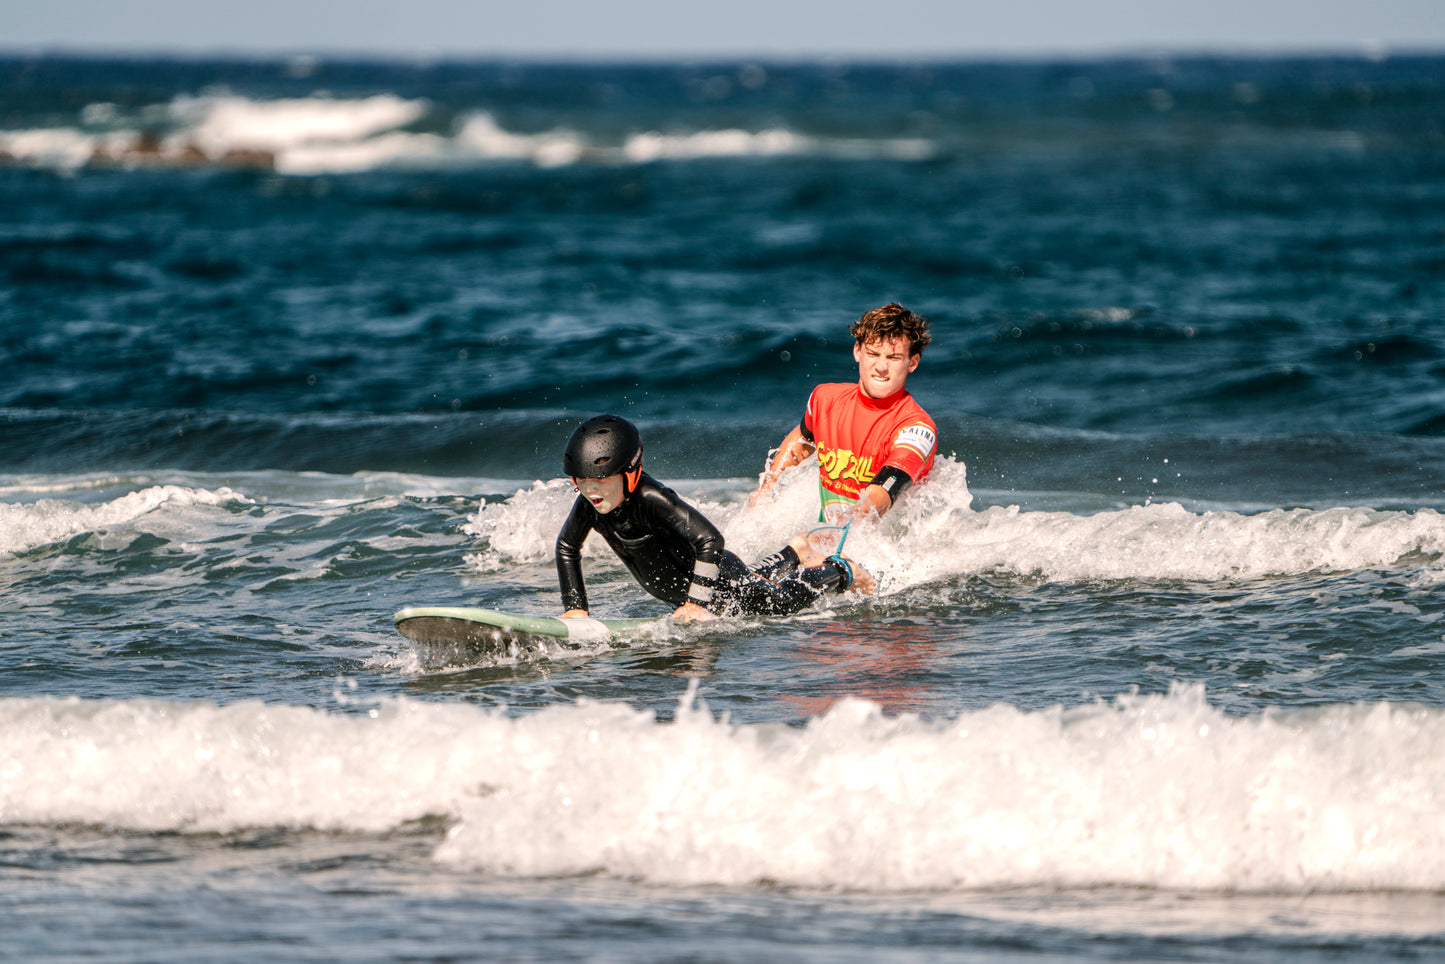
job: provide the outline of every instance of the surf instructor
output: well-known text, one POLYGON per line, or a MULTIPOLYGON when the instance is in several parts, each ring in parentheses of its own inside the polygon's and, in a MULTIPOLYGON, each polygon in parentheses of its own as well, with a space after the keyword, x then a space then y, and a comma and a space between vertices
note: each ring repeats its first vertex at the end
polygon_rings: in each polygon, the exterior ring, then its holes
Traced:
MULTIPOLYGON (((801 422, 789 432, 773 455, 748 503, 755 506, 768 494, 783 472, 817 452, 821 523, 841 527, 856 520, 881 516, 915 483, 922 480, 933 467, 937 440, 936 424, 906 389, 907 376, 917 369, 932 333, 927 319, 894 302, 865 312, 849 329, 855 340, 853 352, 859 371, 857 383, 820 384, 812 390, 801 422)), ((793 555, 801 565, 816 564, 817 553, 802 532, 777 555, 793 555)))

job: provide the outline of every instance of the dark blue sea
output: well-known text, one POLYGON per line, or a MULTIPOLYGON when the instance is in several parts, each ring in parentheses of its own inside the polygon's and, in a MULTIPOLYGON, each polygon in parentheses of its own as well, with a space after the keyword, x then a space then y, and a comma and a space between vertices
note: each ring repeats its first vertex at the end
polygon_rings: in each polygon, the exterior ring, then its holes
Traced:
MULTIPOLYGON (((1271 961, 1383 961, 1445 954, 1445 56, 1146 58, 996 63, 721 62, 626 64, 9 57, 0 62, 0 958, 37 961, 1271 961), (574 425, 601 411, 626 415, 644 432, 647 469, 708 512, 743 558, 758 559, 817 514, 811 462, 786 476, 775 500, 748 509, 745 497, 817 382, 856 379, 848 323, 891 300, 931 317, 936 335, 908 386, 939 424, 939 467, 880 522, 851 532, 848 550, 879 577, 877 595, 835 598, 797 617, 658 626, 625 643, 438 665, 392 628, 403 605, 475 605, 541 615, 560 612, 551 547, 572 498, 559 455, 574 425)), ((595 541, 584 559, 595 616, 667 616, 595 541)))

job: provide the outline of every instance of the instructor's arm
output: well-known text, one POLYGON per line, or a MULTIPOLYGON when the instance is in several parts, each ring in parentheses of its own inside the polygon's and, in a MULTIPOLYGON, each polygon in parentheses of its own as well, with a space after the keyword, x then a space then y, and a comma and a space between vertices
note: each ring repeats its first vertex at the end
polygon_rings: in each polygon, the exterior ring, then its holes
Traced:
POLYGON ((815 445, 803 437, 801 425, 794 428, 785 438, 775 453, 757 488, 748 499, 748 506, 756 505, 772 487, 783 472, 807 459, 816 449, 815 445))
POLYGON ((890 494, 882 486, 875 484, 868 484, 861 492, 852 516, 852 521, 862 521, 868 518, 882 517, 893 505, 893 500, 890 494))

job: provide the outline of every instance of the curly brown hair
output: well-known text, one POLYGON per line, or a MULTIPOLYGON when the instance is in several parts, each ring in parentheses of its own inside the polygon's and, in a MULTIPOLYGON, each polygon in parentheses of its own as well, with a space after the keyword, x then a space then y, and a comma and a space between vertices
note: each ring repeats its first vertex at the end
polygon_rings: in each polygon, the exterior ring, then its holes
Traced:
POLYGON ((927 318, 916 314, 897 303, 890 303, 866 312, 849 329, 859 345, 865 345, 877 339, 891 341, 900 337, 908 340, 910 346, 909 355, 920 355, 931 340, 930 324, 927 318))

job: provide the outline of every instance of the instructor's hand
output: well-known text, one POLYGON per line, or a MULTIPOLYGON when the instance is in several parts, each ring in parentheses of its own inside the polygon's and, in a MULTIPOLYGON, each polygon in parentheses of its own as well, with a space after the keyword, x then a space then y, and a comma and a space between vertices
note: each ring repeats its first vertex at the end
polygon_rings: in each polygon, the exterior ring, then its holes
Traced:
POLYGON ((581 609, 571 609, 573 610, 568 610, 561 614, 559 618, 588 618, 588 611, 581 609))

